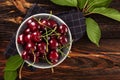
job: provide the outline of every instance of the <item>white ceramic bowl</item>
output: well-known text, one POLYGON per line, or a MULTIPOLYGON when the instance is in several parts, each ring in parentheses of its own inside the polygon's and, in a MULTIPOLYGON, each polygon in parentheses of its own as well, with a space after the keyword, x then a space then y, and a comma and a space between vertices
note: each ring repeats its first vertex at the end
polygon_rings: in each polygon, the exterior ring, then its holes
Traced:
MULTIPOLYGON (((17 50, 20 56, 21 56, 21 54, 23 50, 22 46, 17 43, 18 36, 22 33, 23 33, 24 29, 28 26, 26 26, 26 22, 31 18, 33 17, 38 18, 49 18, 47 17, 51 16, 51 19, 55 20, 59 25, 62 24, 68 25, 63 21, 63 20, 58 17, 57 16, 45 13, 39 13, 41 14, 36 14, 29 17, 23 21, 17 31, 16 38, 16 44, 17 50)), ((70 30, 68 26, 66 27, 68 27, 68 31, 67 36, 68 36, 68 40, 70 44, 69 48, 67 48, 63 49, 63 51, 65 54, 66 55, 62 57, 62 55, 60 58, 58 62, 59 63, 53 64, 55 65, 50 65, 47 63, 39 63, 41 62, 37 63, 36 63, 32 65, 33 67, 45 69, 46 68, 50 68, 54 67, 58 65, 64 61, 68 55, 72 45, 72 38, 70 30)), ((26 60, 25 61, 26 63, 30 64, 33 62, 26 60)))

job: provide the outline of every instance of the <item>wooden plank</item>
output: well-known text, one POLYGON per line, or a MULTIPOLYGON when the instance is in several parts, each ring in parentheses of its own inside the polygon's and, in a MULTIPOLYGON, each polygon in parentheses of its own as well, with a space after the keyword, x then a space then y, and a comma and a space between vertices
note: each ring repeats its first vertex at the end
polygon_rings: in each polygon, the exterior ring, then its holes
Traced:
MULTIPOLYGON (((71 58, 67 58, 63 63, 56 67, 55 68, 55 72, 53 75, 50 70, 51 69, 41 70, 43 69, 38 69, 34 72, 31 72, 25 69, 24 69, 22 73, 23 77, 24 78, 28 80, 33 80, 31 79, 38 80, 47 80, 48 78, 54 80, 54 79, 61 80, 65 79, 74 80, 83 80, 81 79, 89 80, 87 79, 94 80, 107 80, 105 79, 119 80, 120 72, 120 46, 119 48, 120 43, 120 39, 102 39, 101 42, 101 47, 99 48, 92 44, 88 41, 84 39, 83 39, 78 42, 73 44, 72 51, 70 54, 71 58)), ((2 71, 5 65, 6 60, 5 59, 2 53, 4 52, 5 48, 8 43, 9 42, 0 42, 1 43, 0 50, 0 71, 2 71)), ((0 78, 2 78, 3 74, 3 72, 0 73, 0 78)))

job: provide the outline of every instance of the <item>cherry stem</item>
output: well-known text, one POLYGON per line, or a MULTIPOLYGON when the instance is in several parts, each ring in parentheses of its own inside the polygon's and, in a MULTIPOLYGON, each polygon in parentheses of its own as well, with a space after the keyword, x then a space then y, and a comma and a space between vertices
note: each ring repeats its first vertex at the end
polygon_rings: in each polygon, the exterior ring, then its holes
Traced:
POLYGON ((58 51, 59 52, 60 52, 62 56, 66 56, 65 55, 59 48, 58 51))
POLYGON ((50 16, 49 14, 48 21, 50 19, 52 15, 52 11, 50 11, 50 16))
POLYGON ((53 74, 54 72, 54 68, 52 66, 51 71, 53 74))
POLYGON ((67 49, 69 45, 70 47, 70 43, 66 43, 68 44, 61 46, 63 47, 58 48, 59 53, 60 52, 62 56, 65 56, 65 54, 60 50, 66 47, 67 49))
POLYGON ((48 37, 47 33, 48 35, 47 29, 45 29, 46 31, 46 44, 47 42, 46 48, 46 52, 48 52, 48 45, 49 45, 48 41, 48 37))
POLYGON ((32 53, 34 57, 34 61, 30 64, 27 66, 31 66, 35 64, 36 58, 35 54, 33 49, 32 48, 32 53))
MULTIPOLYGON (((53 32, 55 32, 55 30, 57 29, 57 27, 55 27, 52 31, 50 31, 50 33, 48 33, 48 31, 47 31, 47 34, 45 36, 43 36, 44 37, 46 36, 47 37, 52 34, 53 32)), ((47 30, 47 29, 46 30, 47 30)))
POLYGON ((22 69, 25 62, 23 62, 20 68, 19 73, 19 79, 21 80, 22 78, 22 69))
POLYGON ((65 45, 64 45, 58 49, 62 49, 66 47, 67 49, 69 45, 70 47, 70 44, 68 43, 65 45))
POLYGON ((52 65, 52 63, 47 59, 46 52, 45 54, 45 58, 48 64, 52 65))

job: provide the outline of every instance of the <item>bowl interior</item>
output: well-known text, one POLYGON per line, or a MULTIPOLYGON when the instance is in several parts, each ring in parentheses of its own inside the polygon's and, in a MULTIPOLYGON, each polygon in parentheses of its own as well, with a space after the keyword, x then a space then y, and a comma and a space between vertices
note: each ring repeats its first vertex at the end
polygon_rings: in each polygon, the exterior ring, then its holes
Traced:
MULTIPOLYGON (((45 13, 41 13, 41 14, 32 15, 32 16, 28 18, 24 21, 22 23, 18 29, 17 31, 16 38, 16 46, 19 54, 21 57, 22 50, 23 52, 23 47, 19 44, 17 42, 18 34, 19 36, 22 32, 23 34, 23 31, 26 29, 27 25, 26 27, 26 23, 30 18, 34 17, 38 19, 41 18, 48 18, 50 15, 50 19, 52 19, 56 21, 59 25, 63 24, 68 25, 66 23, 58 17, 57 16, 45 13)), ((71 32, 70 31, 68 26, 67 25, 68 28, 67 36, 68 40, 68 41, 70 44, 71 45, 67 48, 64 48, 63 51, 65 55, 66 56, 60 56, 60 58, 58 62, 59 63, 57 63, 53 65, 51 65, 45 62, 42 62, 42 61, 38 63, 36 63, 33 65, 31 65, 37 68, 49 68, 54 67, 61 63, 62 61, 63 63, 63 61, 68 55, 71 48, 72 42, 71 32)), ((33 63, 32 62, 27 60, 24 61, 27 62, 29 64, 33 63)))

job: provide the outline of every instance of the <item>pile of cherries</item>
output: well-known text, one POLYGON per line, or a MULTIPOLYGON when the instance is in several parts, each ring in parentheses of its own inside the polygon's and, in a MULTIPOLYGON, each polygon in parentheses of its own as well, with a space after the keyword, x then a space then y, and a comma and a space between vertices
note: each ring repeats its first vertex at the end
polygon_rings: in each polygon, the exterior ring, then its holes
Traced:
POLYGON ((68 40, 67 36, 68 30, 67 26, 65 24, 61 24, 59 25, 56 20, 44 18, 38 19, 34 17, 31 18, 24 24, 28 27, 18 36, 17 43, 21 45, 23 49, 22 53, 22 57, 24 60, 28 60, 33 62, 35 63, 42 62, 42 60, 44 60, 49 63, 55 64, 59 61, 60 57, 60 56, 64 56, 65 55, 63 51, 63 48, 69 47, 67 46, 68 44, 68 40))

